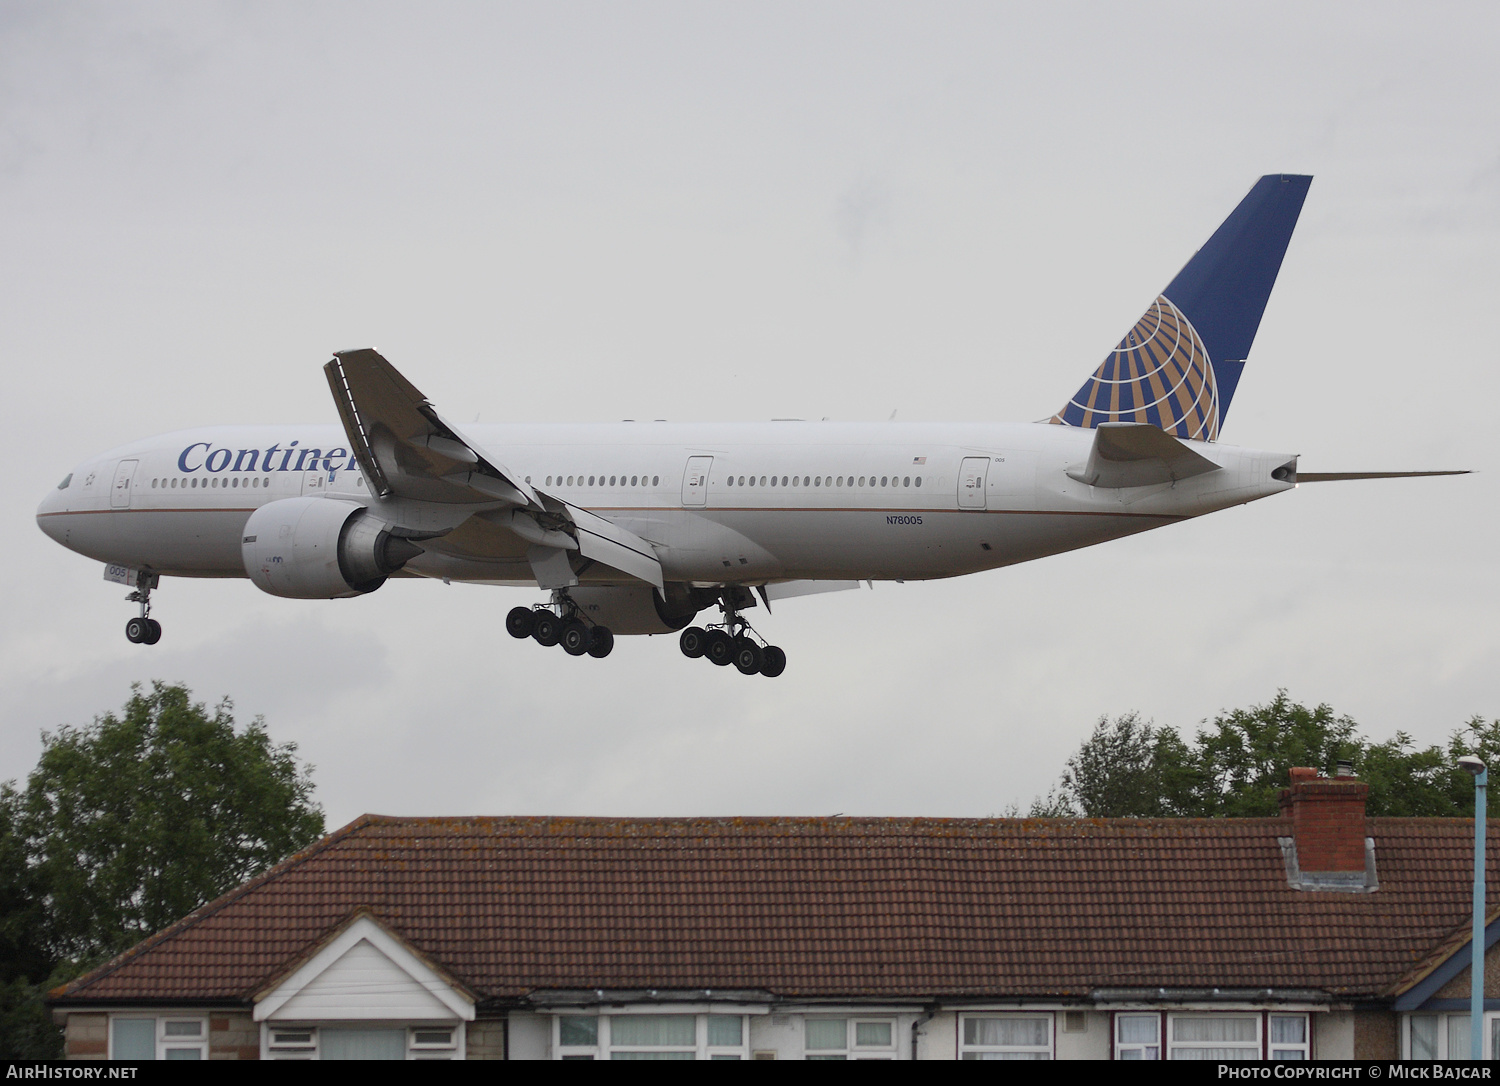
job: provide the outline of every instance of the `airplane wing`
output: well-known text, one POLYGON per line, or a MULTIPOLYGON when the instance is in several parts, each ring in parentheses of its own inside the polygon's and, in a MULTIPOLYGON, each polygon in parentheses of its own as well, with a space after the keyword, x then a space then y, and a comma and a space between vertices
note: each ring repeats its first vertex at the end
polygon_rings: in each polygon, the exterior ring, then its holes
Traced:
POLYGON ((520 477, 497 464, 437 413, 431 402, 375 350, 363 349, 336 353, 324 367, 334 399, 356 457, 373 492, 381 497, 395 496, 430 501, 465 503, 496 501, 541 508, 535 492, 520 477))
POLYGON ((511 507, 503 526, 527 542, 530 564, 546 588, 575 583, 566 555, 571 551, 662 588, 664 579, 655 551, 647 541, 601 517, 533 488, 524 478, 497 461, 440 415, 429 400, 374 349, 337 352, 324 369, 338 410, 356 458, 373 493, 382 498, 395 497, 448 504, 473 504, 493 510, 511 507))
POLYGON ((1119 488, 1149 485, 1179 480, 1219 469, 1219 465, 1200 455, 1178 439, 1149 423, 1106 422, 1098 425, 1088 462, 1082 471, 1068 471, 1069 477, 1092 487, 1119 488))

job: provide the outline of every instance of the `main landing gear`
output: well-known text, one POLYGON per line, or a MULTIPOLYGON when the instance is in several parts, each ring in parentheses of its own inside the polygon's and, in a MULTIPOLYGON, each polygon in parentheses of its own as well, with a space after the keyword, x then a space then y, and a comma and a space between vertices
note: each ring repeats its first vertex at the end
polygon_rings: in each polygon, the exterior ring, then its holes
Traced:
POLYGON ((744 675, 760 674, 770 678, 780 676, 786 668, 786 654, 781 648, 764 643, 742 617, 734 600, 727 595, 720 599, 719 606, 724 615, 724 623, 711 625, 707 628, 692 626, 682 631, 679 640, 680 649, 688 658, 705 658, 717 666, 733 665, 744 675))
POLYGON ((614 645, 614 635, 608 627, 589 623, 565 591, 554 591, 552 605, 533 608, 515 607, 507 614, 506 630, 517 639, 532 638, 545 647, 559 645, 571 656, 589 656, 601 659, 609 655, 614 645))
POLYGON ((161 639, 162 628, 159 622, 149 617, 151 591, 159 582, 156 574, 141 574, 138 588, 126 597, 127 601, 140 604, 140 615, 129 620, 126 625, 126 637, 131 643, 153 645, 161 639))

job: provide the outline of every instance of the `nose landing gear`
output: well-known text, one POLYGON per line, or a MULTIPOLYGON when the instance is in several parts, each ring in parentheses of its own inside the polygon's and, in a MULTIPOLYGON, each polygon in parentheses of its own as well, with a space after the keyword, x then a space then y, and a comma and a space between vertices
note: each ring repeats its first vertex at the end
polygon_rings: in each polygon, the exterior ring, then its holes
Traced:
POLYGON ((158 585, 158 575, 142 573, 136 590, 127 596, 126 601, 140 604, 140 615, 129 620, 126 625, 126 637, 131 643, 153 645, 161 639, 162 628, 159 622, 149 617, 151 590, 158 585))
POLYGON ((724 622, 703 628, 692 626, 683 630, 679 639, 679 646, 684 655, 690 658, 705 658, 720 667, 732 665, 741 673, 747 675, 761 674, 771 679, 782 674, 786 666, 786 654, 781 648, 764 643, 740 613, 742 600, 729 591, 720 597, 719 606, 724 615, 724 622))

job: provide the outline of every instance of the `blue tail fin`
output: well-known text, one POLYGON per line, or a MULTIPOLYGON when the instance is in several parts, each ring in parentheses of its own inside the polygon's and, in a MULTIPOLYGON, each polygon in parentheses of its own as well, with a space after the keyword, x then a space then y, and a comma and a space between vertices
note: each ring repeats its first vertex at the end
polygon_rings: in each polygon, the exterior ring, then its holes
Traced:
POLYGON ((1263 177, 1073 397, 1049 422, 1092 429, 1104 422, 1148 422, 1178 437, 1215 441, 1231 401, 1311 181, 1310 176, 1270 175, 1263 177))

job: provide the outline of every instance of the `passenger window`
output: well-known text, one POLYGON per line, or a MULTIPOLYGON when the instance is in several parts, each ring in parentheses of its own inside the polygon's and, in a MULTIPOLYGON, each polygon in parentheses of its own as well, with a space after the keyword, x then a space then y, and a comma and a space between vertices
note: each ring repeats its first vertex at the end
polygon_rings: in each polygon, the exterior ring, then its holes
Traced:
POLYGON ((659 476, 652 476, 652 486, 659 485, 659 476))

